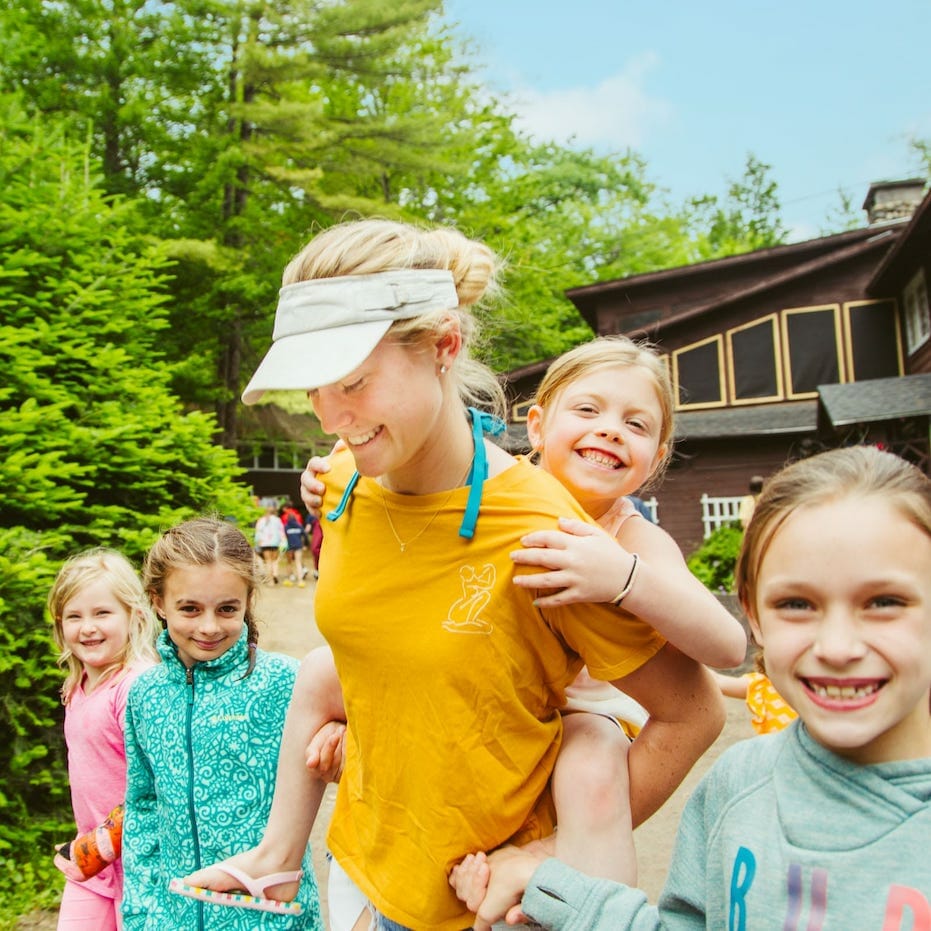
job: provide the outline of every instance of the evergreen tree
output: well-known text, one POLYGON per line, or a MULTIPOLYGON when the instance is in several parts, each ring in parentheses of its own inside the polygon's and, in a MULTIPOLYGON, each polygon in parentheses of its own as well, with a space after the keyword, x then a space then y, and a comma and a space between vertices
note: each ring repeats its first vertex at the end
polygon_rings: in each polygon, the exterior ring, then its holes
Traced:
POLYGON ((232 453, 214 444, 215 421, 200 411, 185 412, 169 389, 170 367, 159 348, 166 325, 164 279, 168 263, 157 244, 137 236, 131 205, 103 195, 94 161, 47 120, 28 119, 16 100, 0 96, 0 367, 5 375, 0 386, 0 482, 5 490, 0 508, 0 697, 0 720, 7 739, 0 750, 0 856, 36 848, 38 834, 67 817, 67 786, 56 688, 60 685, 44 602, 53 574, 64 557, 92 545, 119 547, 136 562, 161 529, 198 512, 217 512, 250 524, 255 512, 232 453))

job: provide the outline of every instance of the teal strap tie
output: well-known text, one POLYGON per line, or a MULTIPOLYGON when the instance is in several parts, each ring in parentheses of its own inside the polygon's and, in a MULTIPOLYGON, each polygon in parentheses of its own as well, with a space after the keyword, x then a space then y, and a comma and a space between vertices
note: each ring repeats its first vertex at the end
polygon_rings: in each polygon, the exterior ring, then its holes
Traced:
MULTIPOLYGON (((459 530, 459 536, 469 540, 474 536, 479 515, 484 482, 488 475, 488 465, 484 442, 484 433, 497 436, 505 430, 504 422, 492 415, 470 407, 468 410, 471 418, 474 453, 467 481, 470 489, 464 514, 459 530)), ((334 523, 343 515, 360 476, 357 470, 350 479, 336 508, 325 515, 326 519, 334 523)))

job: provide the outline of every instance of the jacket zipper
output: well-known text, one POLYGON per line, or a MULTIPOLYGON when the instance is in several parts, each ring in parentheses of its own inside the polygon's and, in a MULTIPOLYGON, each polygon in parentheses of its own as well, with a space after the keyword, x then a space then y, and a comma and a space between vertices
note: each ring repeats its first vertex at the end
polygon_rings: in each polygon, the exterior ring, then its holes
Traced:
MULTIPOLYGON (((187 695, 185 726, 185 736, 187 751, 188 775, 188 807, 192 830, 192 836, 195 858, 195 867, 198 871, 202 867, 194 797, 194 770, 192 724, 195 689, 193 667, 186 667, 186 682, 189 687, 187 695)), ((198 931, 204 931, 204 903, 197 901, 198 931)))

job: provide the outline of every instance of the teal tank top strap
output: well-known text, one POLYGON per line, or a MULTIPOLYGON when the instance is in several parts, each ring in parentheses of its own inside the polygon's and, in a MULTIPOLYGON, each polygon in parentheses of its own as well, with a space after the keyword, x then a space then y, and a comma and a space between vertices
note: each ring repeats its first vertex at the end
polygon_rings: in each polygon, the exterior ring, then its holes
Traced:
POLYGON ((468 539, 473 538, 478 520, 483 490, 483 485, 488 476, 488 464, 484 441, 484 433, 499 435, 505 428, 505 424, 498 418, 469 406, 468 410, 471 416, 474 451, 468 482, 470 489, 464 514, 459 530, 459 536, 468 539))
MULTIPOLYGON (((470 540, 474 536, 479 515, 484 482, 488 476, 488 464, 486 451, 484 445, 484 434, 498 435, 504 431, 505 425, 499 418, 471 407, 468 410, 471 418, 474 453, 467 481, 470 489, 464 514, 459 530, 459 536, 470 540)), ((336 508, 326 514, 326 519, 334 523, 343 515, 360 477, 359 471, 355 471, 351 477, 336 508)))

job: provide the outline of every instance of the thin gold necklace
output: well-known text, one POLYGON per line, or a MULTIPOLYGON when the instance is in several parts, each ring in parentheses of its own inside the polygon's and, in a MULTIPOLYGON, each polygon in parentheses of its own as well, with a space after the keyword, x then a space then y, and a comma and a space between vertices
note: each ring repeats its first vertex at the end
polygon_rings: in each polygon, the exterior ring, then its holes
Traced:
POLYGON ((383 486, 379 484, 380 495, 389 527, 399 547, 401 553, 405 552, 406 548, 416 541, 427 531, 442 510, 446 507, 457 490, 463 486, 472 467, 472 460, 470 460, 469 465, 458 484, 453 487, 445 498, 423 526, 409 539, 403 541, 398 533, 392 518, 385 494, 383 486))

